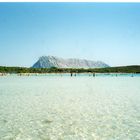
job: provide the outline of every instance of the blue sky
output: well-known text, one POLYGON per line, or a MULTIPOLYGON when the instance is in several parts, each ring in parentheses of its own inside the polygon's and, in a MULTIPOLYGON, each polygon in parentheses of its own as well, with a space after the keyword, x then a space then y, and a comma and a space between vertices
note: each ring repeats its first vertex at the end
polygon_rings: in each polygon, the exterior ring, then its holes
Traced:
POLYGON ((140 3, 0 3, 0 65, 7 66, 25 66, 30 67, 40 56, 45 55, 50 55, 62 57, 67 58, 78 58, 94 60, 99 60, 103 61, 112 66, 129 65, 133 65, 135 64, 140 65, 140 3))

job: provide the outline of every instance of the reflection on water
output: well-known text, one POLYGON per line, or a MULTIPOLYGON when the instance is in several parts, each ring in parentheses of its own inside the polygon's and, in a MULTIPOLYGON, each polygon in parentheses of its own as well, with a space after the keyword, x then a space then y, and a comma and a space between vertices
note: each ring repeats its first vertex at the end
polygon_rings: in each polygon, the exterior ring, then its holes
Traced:
POLYGON ((0 77, 0 140, 95 140, 115 140, 138 140, 140 137, 140 77, 138 74, 131 78, 131 75, 119 76, 115 76, 97 75, 96 77, 88 76, 84 76, 80 75, 75 77, 55 75, 56 76, 6 76, 0 77))

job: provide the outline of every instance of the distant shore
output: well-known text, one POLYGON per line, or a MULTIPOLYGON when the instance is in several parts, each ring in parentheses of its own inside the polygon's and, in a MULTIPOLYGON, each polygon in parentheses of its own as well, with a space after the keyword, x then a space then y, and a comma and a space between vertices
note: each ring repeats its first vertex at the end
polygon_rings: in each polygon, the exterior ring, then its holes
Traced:
POLYGON ((82 76, 91 77, 123 77, 121 76, 126 77, 138 77, 136 76, 140 77, 140 73, 96 73, 86 72, 84 73, 0 73, 0 77, 12 77, 10 76, 14 77, 12 76, 21 77, 33 77, 31 76, 35 77, 42 76, 40 77, 44 76, 51 77, 49 76, 54 77, 64 77, 62 76, 66 77, 64 76, 69 77, 82 77, 80 76, 84 77, 82 76))
POLYGON ((9 74, 11 74, 26 75, 37 74, 35 75, 42 74, 53 73, 57 74, 57 73, 59 74, 64 73, 68 73, 72 75, 75 73, 77 74, 80 73, 87 73, 91 74, 98 73, 109 73, 107 74, 114 73, 131 73, 135 74, 140 73, 140 65, 134 65, 132 66, 128 66, 114 67, 98 68, 87 68, 89 69, 81 68, 58 68, 54 67, 48 68, 35 68, 19 67, 12 67, 0 66, 0 76, 3 76, 9 74))

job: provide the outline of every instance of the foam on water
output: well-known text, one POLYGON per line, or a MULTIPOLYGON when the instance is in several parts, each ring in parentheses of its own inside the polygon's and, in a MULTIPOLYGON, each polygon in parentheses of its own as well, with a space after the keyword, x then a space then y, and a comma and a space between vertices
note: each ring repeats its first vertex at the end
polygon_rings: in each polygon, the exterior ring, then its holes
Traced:
POLYGON ((128 140, 136 140, 140 139, 140 77, 109 77, 95 77, 81 76, 74 77, 66 76, 20 76, 8 76, 4 77, 0 77, 0 140, 95 140, 119 140, 123 139, 128 140))

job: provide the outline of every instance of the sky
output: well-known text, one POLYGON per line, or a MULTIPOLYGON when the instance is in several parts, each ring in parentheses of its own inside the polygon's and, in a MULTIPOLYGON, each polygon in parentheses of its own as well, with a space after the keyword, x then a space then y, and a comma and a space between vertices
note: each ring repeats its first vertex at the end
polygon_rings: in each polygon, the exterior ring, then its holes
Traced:
POLYGON ((94 60, 94 61, 99 60, 104 62, 112 66, 135 65, 140 65, 140 3, 66 3, 0 3, 0 66, 19 66, 30 67, 37 61, 40 56, 48 56, 46 55, 56 56, 64 58, 76 58, 94 60))

